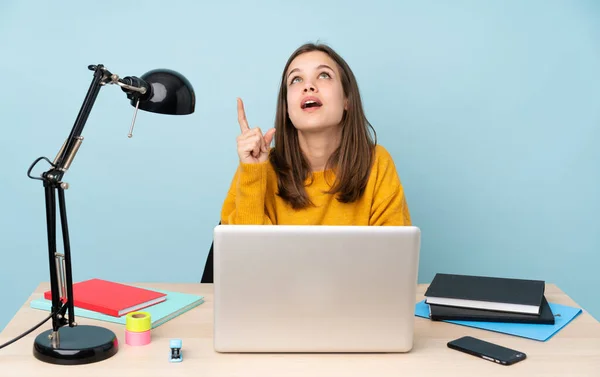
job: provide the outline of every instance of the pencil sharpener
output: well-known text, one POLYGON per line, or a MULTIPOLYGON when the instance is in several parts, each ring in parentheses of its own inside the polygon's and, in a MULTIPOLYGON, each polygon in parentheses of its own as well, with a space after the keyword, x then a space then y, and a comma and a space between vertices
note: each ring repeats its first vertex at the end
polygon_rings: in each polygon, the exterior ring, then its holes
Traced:
POLYGON ((171 353, 170 351, 169 361, 173 363, 178 362, 182 362, 183 359, 182 354, 181 347, 182 349, 182 343, 181 339, 173 339, 171 340, 170 341, 170 347, 171 353))

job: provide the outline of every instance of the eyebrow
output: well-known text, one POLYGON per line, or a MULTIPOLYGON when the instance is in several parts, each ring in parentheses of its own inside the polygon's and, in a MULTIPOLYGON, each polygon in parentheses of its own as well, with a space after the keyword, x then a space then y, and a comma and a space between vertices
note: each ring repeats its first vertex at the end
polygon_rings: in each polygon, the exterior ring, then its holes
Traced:
MULTIPOLYGON (((320 64, 322 65, 317 66, 317 69, 326 68, 334 72, 332 68, 329 66, 325 64, 320 64)), ((292 73, 299 71, 301 70, 299 68, 295 68, 291 71, 290 71, 287 77, 289 78, 290 77, 292 73)))

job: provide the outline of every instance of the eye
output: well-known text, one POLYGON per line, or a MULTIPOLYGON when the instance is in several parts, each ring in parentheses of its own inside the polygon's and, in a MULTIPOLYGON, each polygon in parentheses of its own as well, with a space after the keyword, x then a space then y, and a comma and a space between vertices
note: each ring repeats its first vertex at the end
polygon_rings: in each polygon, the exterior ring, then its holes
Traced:
POLYGON ((324 72, 322 72, 319 76, 319 78, 330 78, 332 77, 328 74, 330 73, 324 72))
POLYGON ((296 76, 290 81, 290 85, 296 83, 294 82, 298 82, 302 79, 298 76, 296 76))

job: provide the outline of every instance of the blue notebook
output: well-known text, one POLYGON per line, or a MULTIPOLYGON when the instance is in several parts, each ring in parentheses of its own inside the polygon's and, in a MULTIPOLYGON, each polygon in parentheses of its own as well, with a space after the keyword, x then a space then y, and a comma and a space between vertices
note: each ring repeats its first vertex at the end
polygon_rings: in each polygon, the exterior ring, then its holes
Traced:
MULTIPOLYGON (((168 294, 165 301, 143 309, 141 310, 150 313, 151 319, 151 327, 153 329, 178 316, 203 303, 203 296, 163 290, 157 289, 152 290, 168 294)), ((126 316, 116 317, 85 309, 74 307, 74 313, 75 317, 79 316, 81 317, 116 323, 125 325, 126 321, 126 316)), ((30 307, 37 309, 50 311, 51 307, 51 301, 43 298, 31 300, 30 307)))
MULTIPOLYGON (((555 325, 543 324, 513 323, 499 322, 467 321, 447 320, 441 321, 455 324, 513 335, 540 341, 545 341, 549 339, 581 313, 581 309, 553 303, 548 303, 555 317, 555 325)), ((424 300, 417 303, 415 307, 415 316, 429 319, 429 306, 424 300)))

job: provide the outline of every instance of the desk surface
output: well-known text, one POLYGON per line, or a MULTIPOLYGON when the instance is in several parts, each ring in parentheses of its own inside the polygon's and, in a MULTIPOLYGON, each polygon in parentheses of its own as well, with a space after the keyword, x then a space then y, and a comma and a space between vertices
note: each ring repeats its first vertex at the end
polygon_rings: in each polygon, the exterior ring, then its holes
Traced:
MULTIPOLYGON (((133 377, 198 375, 206 377, 213 376, 344 376, 462 376, 600 376, 600 323, 585 311, 548 341, 543 342, 415 317, 415 341, 413 350, 405 354, 221 354, 214 351, 212 343, 213 319, 213 287, 209 284, 174 284, 140 283, 141 286, 205 295, 205 302, 198 307, 154 329, 151 344, 141 347, 130 347, 122 341, 117 355, 100 363, 73 367, 48 364, 39 361, 32 356, 32 347, 35 336, 49 327, 50 321, 32 333, 0 351, 0 376, 64 376, 66 372, 87 377, 102 376, 122 376, 133 377), (465 335, 470 335, 525 352, 528 356, 526 360, 511 366, 503 366, 449 349, 446 345, 448 341, 465 335), (182 338, 183 363, 168 363, 170 338, 182 338)), ((47 312, 29 308, 29 301, 42 297, 43 291, 48 289, 49 284, 41 284, 0 334, 0 344, 20 335, 47 316, 47 312)), ((546 289, 547 301, 580 307, 556 286, 549 284, 546 289)), ((78 317, 78 324, 98 324, 114 331, 119 339, 124 340, 125 326, 78 317)), ((419 285, 415 303, 422 300, 427 285, 419 285)))

